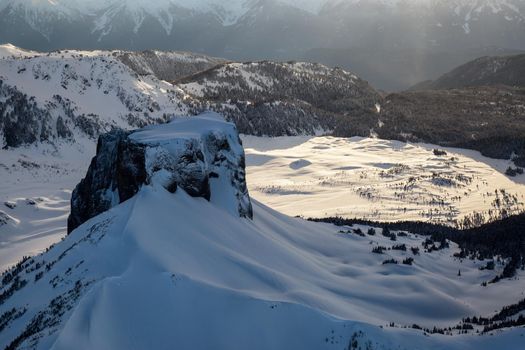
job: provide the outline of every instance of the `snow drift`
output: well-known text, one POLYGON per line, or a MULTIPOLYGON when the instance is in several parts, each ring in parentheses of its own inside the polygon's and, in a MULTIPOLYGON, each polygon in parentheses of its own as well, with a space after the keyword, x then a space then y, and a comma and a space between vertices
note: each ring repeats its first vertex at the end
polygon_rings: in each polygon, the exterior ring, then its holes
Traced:
MULTIPOLYGON (((139 164, 146 170, 134 196, 120 204, 113 200, 107 210, 83 223, 62 241, 40 256, 26 259, 3 275, 0 290, 0 346, 9 349, 245 349, 440 349, 467 349, 520 348, 523 329, 508 330, 491 337, 473 335, 425 336, 421 330, 384 327, 387 323, 447 326, 458 322, 465 316, 480 313, 486 314, 519 298, 524 280, 504 281, 495 286, 482 287, 480 283, 500 271, 480 271, 478 261, 452 259, 451 255, 459 249, 452 243, 445 250, 417 255, 413 265, 381 264, 385 258, 405 259, 411 252, 391 249, 383 255, 370 253, 373 247, 392 244, 391 238, 378 234, 365 237, 342 232, 332 225, 316 224, 284 216, 254 201, 253 221, 241 213, 250 206, 242 175, 244 171, 243 151, 233 125, 220 120, 217 115, 207 114, 199 117, 183 119, 119 136, 119 142, 130 143, 141 149, 139 153, 123 150, 122 155, 145 155, 139 164), (209 177, 209 199, 205 196, 190 197, 184 179, 202 179, 201 173, 218 175, 209 177), (201 150, 198 161, 185 163, 185 154, 195 155, 201 150), (173 193, 172 178, 179 186, 173 193)), ((94 186, 94 198, 105 192, 116 198, 119 180, 104 166, 93 166, 102 162, 101 152, 108 147, 101 147, 89 172, 100 171, 110 179, 110 187, 94 186)), ((396 245, 421 246, 423 238, 412 234, 398 235, 396 245)), ((106 160, 118 168, 119 157, 110 156, 106 160)))

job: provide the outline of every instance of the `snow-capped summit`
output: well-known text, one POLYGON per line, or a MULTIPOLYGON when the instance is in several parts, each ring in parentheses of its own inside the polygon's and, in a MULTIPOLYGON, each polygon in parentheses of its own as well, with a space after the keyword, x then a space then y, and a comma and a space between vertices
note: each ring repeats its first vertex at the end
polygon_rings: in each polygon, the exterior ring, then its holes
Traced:
MULTIPOLYGON (((113 36, 122 31, 130 31, 126 36, 138 35, 142 38, 148 32, 160 30, 167 36, 177 36, 173 29, 189 28, 188 20, 199 18, 205 20, 201 27, 209 27, 213 22, 226 27, 243 23, 243 18, 261 15, 278 18, 284 7, 290 23, 294 23, 297 18, 306 15, 316 17, 320 15, 334 17, 331 11, 335 9, 340 16, 364 16, 370 18, 387 15, 395 9, 397 15, 406 16, 414 12, 422 15, 427 19, 438 19, 442 26, 445 18, 453 18, 460 26, 480 19, 484 16, 500 17, 511 22, 523 22, 525 18, 525 10, 520 0, 232 0, 227 2, 219 0, 91 0, 87 1, 71 0, 0 0, 0 12, 3 18, 0 25, 14 25, 20 29, 33 31, 40 34, 54 47, 63 47, 63 44, 52 45, 52 41, 65 38, 66 34, 58 31, 66 27, 90 32, 102 48, 105 42, 112 43, 113 36)), ((10 34, 10 28, 6 27, 4 32, 10 36, 16 37, 16 31, 10 34)), ((384 22, 379 24, 386 25, 390 20, 386 17, 384 22)), ((272 18, 260 19, 264 21, 272 18)))
POLYGON ((88 220, 131 198, 145 185, 162 186, 172 193, 181 188, 192 196, 205 198, 234 215, 252 218, 252 208, 246 184, 245 157, 236 128, 233 124, 225 122, 222 116, 209 112, 193 117, 177 117, 167 124, 152 126, 132 132, 114 131, 100 137, 97 147, 97 154, 93 160, 86 176, 76 188, 71 198, 72 208, 67 227, 70 232, 88 220))

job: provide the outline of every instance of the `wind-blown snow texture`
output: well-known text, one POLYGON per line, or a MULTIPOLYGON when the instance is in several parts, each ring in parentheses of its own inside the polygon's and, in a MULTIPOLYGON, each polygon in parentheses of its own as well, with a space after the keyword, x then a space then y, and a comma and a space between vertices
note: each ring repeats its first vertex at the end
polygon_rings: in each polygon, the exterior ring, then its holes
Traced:
MULTIPOLYGON (((489 313, 521 298, 524 279, 507 280, 485 287, 480 284, 500 272, 503 265, 497 262, 495 271, 479 270, 484 261, 452 259, 451 255, 459 249, 453 244, 442 250, 416 255, 414 265, 381 264, 385 258, 403 259, 413 255, 408 251, 390 250, 383 254, 371 254, 372 247, 393 245, 391 239, 380 235, 361 237, 331 225, 313 223, 287 217, 255 202, 253 220, 249 220, 228 209, 237 199, 222 192, 230 183, 211 188, 211 201, 192 197, 182 190, 171 193, 162 181, 153 181, 141 187, 133 198, 84 223, 46 253, 27 260, 2 278, 0 310, 1 318, 0 346, 9 348, 52 349, 171 349, 175 347, 186 349, 232 348, 253 349, 336 349, 358 347, 373 349, 520 349, 524 330, 518 328, 499 332, 492 336, 466 335, 425 335, 420 330, 384 327, 388 323, 411 325, 416 323, 426 327, 456 325, 464 316, 489 313)), ((131 135, 135 141, 150 145, 163 144, 171 151, 181 151, 178 137, 233 131, 231 125, 207 116, 148 129, 131 135)), ((420 247, 424 238, 412 234, 399 235, 396 244, 420 247)))
POLYGON ((511 177, 504 175, 509 166, 514 166, 512 161, 487 158, 475 151, 453 148, 439 148, 435 145, 400 142, 373 138, 295 137, 263 138, 245 135, 243 139, 246 150, 250 192, 253 197, 274 209, 291 216, 316 217, 338 216, 348 218, 365 218, 372 221, 423 221, 463 227, 497 220, 508 216, 522 213, 525 209, 525 175, 511 177))

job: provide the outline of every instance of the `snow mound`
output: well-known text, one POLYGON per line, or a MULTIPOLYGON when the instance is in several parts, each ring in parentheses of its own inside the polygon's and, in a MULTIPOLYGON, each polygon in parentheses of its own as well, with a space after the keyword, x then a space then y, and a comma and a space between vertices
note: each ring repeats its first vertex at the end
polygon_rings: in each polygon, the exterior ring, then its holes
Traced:
POLYGON ((9 44, 6 44, 0 45, 0 59, 9 58, 21 58, 27 56, 34 56, 38 54, 37 52, 22 49, 13 45, 8 43, 9 44))
MULTIPOLYGON (((374 343, 373 349, 407 348, 482 349, 504 343, 519 344, 520 330, 502 332, 495 337, 472 335, 424 336, 422 331, 393 328, 384 330, 377 326, 392 322, 430 326, 434 324, 450 324, 476 312, 489 312, 519 296, 521 282, 515 281, 488 288, 480 286, 480 282, 494 272, 480 271, 476 262, 451 260, 449 256, 458 250, 455 246, 441 252, 416 256, 414 265, 382 265, 381 261, 387 258, 403 259, 404 251, 390 251, 384 256, 371 253, 373 246, 390 244, 390 239, 379 235, 370 238, 338 233, 338 228, 328 225, 310 223, 281 215, 255 202, 254 221, 227 214, 224 210, 204 200, 192 198, 181 190, 173 194, 157 184, 143 186, 135 197, 87 222, 46 253, 25 262, 18 275, 17 291, 0 306, 0 312, 15 310, 8 318, 7 327, 0 335, 0 346, 14 344, 21 348, 54 349, 169 349, 175 344, 184 349, 229 348, 234 344, 240 348, 261 349, 276 348, 329 349, 346 347, 356 337, 361 344, 374 343), (457 277, 458 268, 462 270, 462 278, 457 277)), ((421 245, 423 238, 412 235, 398 238, 398 244, 421 245)), ((8 290, 12 283, 1 287, 8 290)))

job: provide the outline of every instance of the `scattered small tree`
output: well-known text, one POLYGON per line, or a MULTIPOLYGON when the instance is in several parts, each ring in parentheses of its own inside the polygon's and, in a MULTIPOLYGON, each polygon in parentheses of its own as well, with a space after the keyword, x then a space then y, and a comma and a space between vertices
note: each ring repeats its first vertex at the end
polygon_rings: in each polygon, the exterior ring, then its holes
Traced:
POLYGON ((403 260, 403 264, 408 265, 412 265, 414 261, 415 260, 411 257, 409 257, 403 260))

